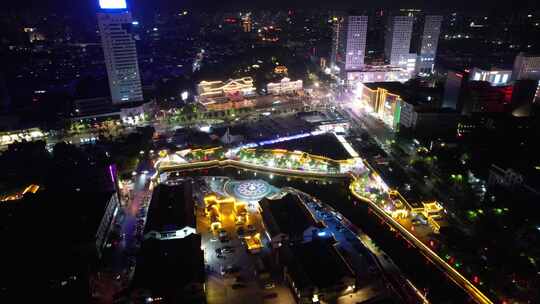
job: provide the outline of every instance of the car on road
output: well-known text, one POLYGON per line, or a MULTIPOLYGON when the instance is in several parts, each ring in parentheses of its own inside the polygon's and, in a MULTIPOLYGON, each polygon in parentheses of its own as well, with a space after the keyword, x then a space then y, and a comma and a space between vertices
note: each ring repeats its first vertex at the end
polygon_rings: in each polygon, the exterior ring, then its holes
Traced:
POLYGON ((224 246, 221 251, 223 253, 233 253, 235 251, 234 247, 230 246, 224 246))
POLYGON ((270 283, 266 283, 264 286, 264 289, 268 289, 267 290, 275 288, 275 284, 271 282, 268 282, 270 283))

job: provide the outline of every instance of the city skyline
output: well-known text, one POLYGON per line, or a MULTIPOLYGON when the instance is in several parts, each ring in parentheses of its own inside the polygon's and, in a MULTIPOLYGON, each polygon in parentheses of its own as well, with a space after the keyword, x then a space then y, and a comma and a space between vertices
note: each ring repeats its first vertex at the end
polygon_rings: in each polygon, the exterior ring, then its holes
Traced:
POLYGON ((5 241, 6 264, 0 276, 0 302, 28 302, 37 294, 44 301, 75 303, 245 303, 390 303, 533 303, 540 295, 540 215, 537 204, 540 197, 540 171, 538 137, 540 133, 540 11, 525 8, 491 10, 485 2, 482 11, 435 8, 441 3, 368 3, 351 10, 352 2, 325 3, 328 7, 297 9, 294 2, 284 9, 262 9, 263 4, 157 1, 95 0, 83 3, 49 2, 48 8, 26 7, 23 0, 17 10, 12 4, 0 16, 0 168, 0 235, 5 241))

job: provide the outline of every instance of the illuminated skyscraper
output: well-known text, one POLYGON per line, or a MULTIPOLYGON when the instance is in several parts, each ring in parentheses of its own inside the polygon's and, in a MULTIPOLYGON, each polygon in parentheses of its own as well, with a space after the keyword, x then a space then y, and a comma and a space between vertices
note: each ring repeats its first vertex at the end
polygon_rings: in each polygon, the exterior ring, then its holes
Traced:
POLYGON ((540 55, 536 55, 528 54, 521 52, 516 56, 512 73, 512 80, 516 81, 521 80, 529 80, 537 82, 537 87, 534 99, 535 103, 540 101, 540 55))
POLYGON ((532 80, 540 80, 540 55, 534 55, 523 53, 519 53, 515 58, 513 70, 512 75, 512 79, 515 80, 529 79, 532 80))
POLYGON ((429 74, 433 73, 434 65, 438 46, 438 42, 441 30, 442 16, 432 15, 428 15, 424 17, 424 25, 420 45, 418 51, 418 56, 416 64, 416 74, 429 74))
POLYGON ((343 71, 348 71, 361 69, 364 65, 368 20, 368 16, 345 16, 334 19, 332 55, 331 61, 333 66, 337 66, 343 71))
POLYGON ((98 24, 101 37, 111 94, 112 103, 119 104, 129 102, 142 101, 143 99, 136 47, 134 36, 132 31, 133 23, 131 14, 127 9, 126 0, 99 0, 101 10, 98 14, 98 24))
MULTIPOLYGON (((385 36, 385 47, 384 52, 386 60, 392 65, 406 67, 408 61, 413 59, 412 55, 410 52, 413 23, 414 17, 410 15, 408 16, 390 16, 387 24, 385 36)), ((417 55, 414 54, 414 60, 417 55)))

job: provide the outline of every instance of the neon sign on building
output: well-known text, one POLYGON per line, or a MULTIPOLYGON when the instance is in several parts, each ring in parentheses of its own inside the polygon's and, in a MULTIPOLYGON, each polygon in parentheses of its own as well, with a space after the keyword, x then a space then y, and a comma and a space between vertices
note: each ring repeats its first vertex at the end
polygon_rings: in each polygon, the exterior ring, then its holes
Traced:
POLYGON ((127 5, 126 0, 99 0, 99 4, 102 9, 126 9, 127 7, 127 5))

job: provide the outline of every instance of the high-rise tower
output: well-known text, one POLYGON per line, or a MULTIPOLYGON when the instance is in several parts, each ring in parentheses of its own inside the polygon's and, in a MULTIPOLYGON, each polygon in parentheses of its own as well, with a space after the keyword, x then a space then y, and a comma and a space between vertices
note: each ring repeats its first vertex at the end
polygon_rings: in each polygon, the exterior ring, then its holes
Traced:
POLYGON ((368 16, 343 16, 334 21, 332 55, 331 61, 333 65, 338 67, 343 71, 357 70, 363 67, 365 54, 368 20, 368 16))
POLYGON ((439 38, 441 29, 442 16, 434 15, 427 15, 423 18, 424 22, 423 30, 419 47, 418 52, 418 56, 416 64, 416 74, 423 75, 432 74, 434 69, 434 65, 437 51, 439 38))
POLYGON ((386 60, 392 65, 399 66, 406 66, 408 61, 412 58, 410 53, 411 41, 414 17, 412 16, 401 16, 389 16, 385 36, 385 47, 384 52, 386 60))
POLYGON ((112 100, 113 104, 120 104, 130 102, 142 101, 143 99, 136 47, 134 36, 132 30, 133 22, 131 14, 127 9, 126 0, 99 0, 101 10, 98 14, 98 24, 101 37, 112 100))

